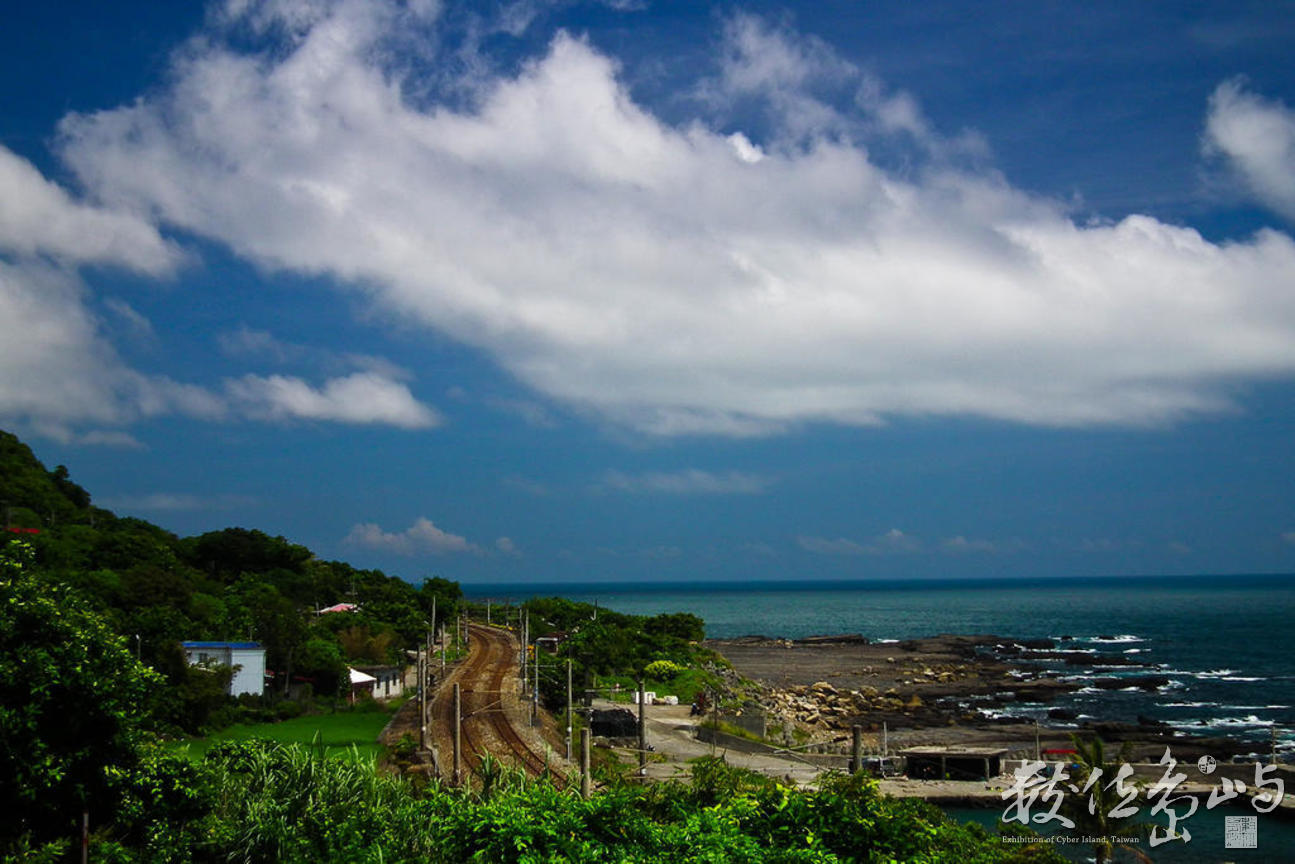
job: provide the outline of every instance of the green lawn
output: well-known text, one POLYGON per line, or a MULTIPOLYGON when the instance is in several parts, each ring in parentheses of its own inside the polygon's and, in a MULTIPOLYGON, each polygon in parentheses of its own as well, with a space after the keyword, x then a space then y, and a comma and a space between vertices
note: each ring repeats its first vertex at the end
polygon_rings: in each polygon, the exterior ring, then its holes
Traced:
POLYGON ((285 743, 311 745, 317 734, 328 756, 350 758, 354 748, 362 758, 377 756, 380 748, 375 740, 391 716, 387 711, 352 711, 304 716, 276 723, 242 724, 228 727, 203 738, 189 739, 175 743, 175 753, 196 760, 201 759, 212 745, 223 741, 257 739, 265 739, 285 743))

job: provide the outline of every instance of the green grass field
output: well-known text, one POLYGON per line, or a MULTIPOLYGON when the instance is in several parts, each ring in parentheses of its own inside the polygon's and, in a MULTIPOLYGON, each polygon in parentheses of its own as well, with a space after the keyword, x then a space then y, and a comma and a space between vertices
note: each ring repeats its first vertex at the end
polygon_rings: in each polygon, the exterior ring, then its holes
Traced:
POLYGON ((176 742, 174 749, 176 753, 200 761, 211 746, 222 741, 261 739, 310 746, 317 734, 329 757, 350 758, 356 753, 363 758, 376 757, 381 749, 375 740, 392 715, 387 711, 352 711, 304 716, 274 723, 233 725, 205 737, 176 742))

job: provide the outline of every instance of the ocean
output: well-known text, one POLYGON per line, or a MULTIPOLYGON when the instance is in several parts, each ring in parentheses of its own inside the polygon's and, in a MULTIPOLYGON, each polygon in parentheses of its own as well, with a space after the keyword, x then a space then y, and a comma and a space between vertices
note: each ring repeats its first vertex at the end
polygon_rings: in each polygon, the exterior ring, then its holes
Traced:
MULTIPOLYGON (((1275 742, 1279 760, 1295 760, 1295 576, 1227 576, 1001 580, 709 583, 638 585, 559 584, 463 586, 469 597, 519 600, 532 596, 562 596, 633 614, 687 611, 704 618, 709 637, 760 635, 792 638, 856 632, 874 640, 898 640, 940 634, 995 634, 1011 639, 1052 638, 1059 648, 1092 660, 1085 666, 1039 662, 1081 682, 1098 667, 1102 676, 1161 675, 1170 683, 1156 691, 1083 689, 1048 704, 1013 703, 1005 712, 1043 719, 1049 707, 1071 707, 1083 717, 1134 722, 1138 716, 1154 717, 1192 735, 1225 735, 1240 742, 1238 758, 1268 756, 1275 742), (1104 657, 1134 657, 1144 665, 1100 668, 1104 657)), ((1225 837, 1229 821, 1256 815, 1248 806, 1206 809, 1203 805, 1183 826, 1194 834, 1191 843, 1142 849, 1155 861, 1197 863, 1295 861, 1295 822, 1271 816, 1258 816, 1254 848, 1229 848, 1225 837)), ((950 807, 949 815, 997 829, 1003 808, 974 810, 950 807)), ((1089 846, 1057 845, 1064 856, 1077 862, 1092 861, 1089 846)))
POLYGON ((1081 683, 1094 677, 1160 675, 1170 680, 1155 692, 1137 689, 1102 691, 1088 686, 1048 704, 1014 703, 1004 713, 1045 719, 1049 707, 1072 708, 1079 718, 1135 722, 1139 716, 1161 720, 1188 734, 1227 736, 1242 743, 1237 756, 1267 755, 1275 745, 1279 758, 1295 759, 1295 640, 1290 629, 1295 621, 1295 576, 1226 576, 819 582, 671 583, 648 585, 557 584, 465 586, 467 596, 521 599, 532 596, 562 596, 629 613, 692 612, 705 620, 707 635, 714 638, 759 635, 791 638, 855 632, 874 640, 896 640, 940 634, 993 634, 1016 639, 1051 638, 1085 662, 1078 666, 1040 659, 1039 663, 1081 683), (1101 668, 1104 657, 1134 658, 1142 665, 1101 668))

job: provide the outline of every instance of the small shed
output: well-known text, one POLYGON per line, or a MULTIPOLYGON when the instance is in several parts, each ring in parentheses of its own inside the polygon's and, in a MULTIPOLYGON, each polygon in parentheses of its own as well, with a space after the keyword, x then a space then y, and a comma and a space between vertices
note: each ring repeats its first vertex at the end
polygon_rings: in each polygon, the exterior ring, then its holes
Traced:
POLYGON ((550 653, 556 654, 561 645, 567 640, 568 634, 563 631, 557 631, 538 637, 534 640, 537 647, 550 653))
POLYGON ((914 779, 988 780, 1001 774, 1003 761, 1008 752, 1008 748, 979 748, 956 746, 940 747, 909 748, 899 752, 905 759, 907 776, 914 779))
POLYGON ((349 701, 353 704, 360 698, 364 696, 373 696, 376 677, 352 667, 348 667, 350 687, 349 701))
POLYGON ((391 699, 402 695, 404 690, 402 670, 398 667, 390 665, 371 665, 354 667, 351 672, 358 672, 373 679, 372 686, 369 691, 374 699, 381 700, 391 699))

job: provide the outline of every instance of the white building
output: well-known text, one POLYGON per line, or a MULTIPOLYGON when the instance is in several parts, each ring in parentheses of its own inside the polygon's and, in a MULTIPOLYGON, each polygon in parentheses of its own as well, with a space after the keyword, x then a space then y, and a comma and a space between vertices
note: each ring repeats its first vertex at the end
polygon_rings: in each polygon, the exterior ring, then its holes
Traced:
POLYGON ((254 642, 189 641, 182 644, 188 663, 192 665, 225 665, 234 667, 235 672, 230 684, 229 695, 236 696, 246 693, 260 696, 264 693, 265 671, 265 649, 254 642))
POLYGON ((400 696, 403 692, 403 677, 399 668, 394 666, 365 666, 361 667, 348 667, 352 689, 351 702, 361 694, 367 694, 378 700, 385 700, 400 696))

